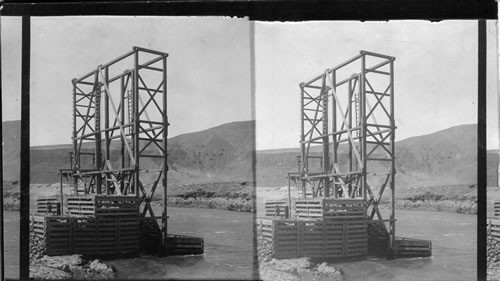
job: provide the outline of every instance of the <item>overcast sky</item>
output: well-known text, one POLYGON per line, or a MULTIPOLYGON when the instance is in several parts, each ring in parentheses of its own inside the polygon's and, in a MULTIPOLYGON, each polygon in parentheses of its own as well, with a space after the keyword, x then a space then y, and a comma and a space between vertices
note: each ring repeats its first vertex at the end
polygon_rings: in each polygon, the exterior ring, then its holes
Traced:
MULTIPOLYGON (((300 125, 299 118, 299 89, 298 84, 355 55, 362 49, 382 53, 396 57, 395 68, 396 140, 430 133, 457 125, 477 123, 477 21, 445 21, 437 24, 424 21, 398 21, 394 22, 349 22, 255 23, 256 93, 257 149, 298 147, 300 125)), ((249 24, 245 19, 185 17, 166 18, 158 17, 49 17, 32 19, 31 104, 31 145, 69 143, 71 132, 71 80, 128 51, 135 45, 168 52, 168 113, 170 122, 169 136, 205 129, 228 122, 253 119, 251 113, 249 24)), ((2 53, 3 120, 20 120, 20 81, 21 47, 20 18, 1 17, 2 53)), ((498 123, 496 33, 495 21, 488 21, 488 149, 498 148, 498 123)))
MULTIPOLYGON (((72 121, 71 117, 72 89, 71 79, 81 76, 95 69, 99 64, 103 64, 131 50, 134 45, 169 53, 167 65, 168 71, 168 115, 170 123, 169 136, 206 129, 229 122, 252 119, 250 72, 250 24, 246 19, 185 17, 59 17, 55 18, 32 18, 31 59, 31 106, 30 111, 31 145, 71 143, 72 121)), ((2 68, 4 77, 3 120, 20 119, 19 97, 20 93, 20 18, 2 18, 2 68)))
MULTIPOLYGON (((256 91, 257 149, 299 147, 300 122, 299 83, 304 82, 358 54, 360 50, 368 50, 396 57, 395 66, 395 96, 396 140, 431 133, 457 125, 477 123, 477 21, 447 21, 439 23, 432 23, 425 21, 399 21, 395 22, 312 22, 290 23, 257 23, 255 27, 256 91)), ((498 110, 496 80, 496 28, 492 20, 488 24, 489 47, 490 53, 489 59, 488 108, 488 148, 498 148, 498 110)))

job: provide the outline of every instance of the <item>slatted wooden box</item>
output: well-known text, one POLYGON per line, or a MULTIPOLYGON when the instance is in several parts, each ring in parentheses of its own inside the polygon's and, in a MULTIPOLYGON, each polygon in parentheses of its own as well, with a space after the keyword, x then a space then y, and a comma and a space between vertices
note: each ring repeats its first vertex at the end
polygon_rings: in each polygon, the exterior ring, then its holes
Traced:
POLYGON ((428 240, 415 239, 407 238, 397 238, 394 242, 394 246, 393 248, 396 256, 401 257, 428 257, 432 256, 432 241, 428 240))
POLYGON ((64 216, 31 215, 31 222, 33 225, 33 231, 44 241, 46 254, 50 256, 55 255, 77 254, 101 256, 129 254, 137 254, 139 251, 139 223, 137 218, 126 218, 114 217, 104 218, 64 216))
POLYGON ((265 203, 265 213, 266 217, 277 217, 288 218, 289 216, 289 207, 287 202, 284 198, 279 200, 266 200, 265 203))
POLYGON ((500 216, 500 202, 499 200, 495 200, 494 203, 494 216, 500 216))
POLYGON ((268 241, 272 243, 273 256, 278 259, 307 257, 314 258, 358 258, 362 259, 366 258, 367 252, 367 220, 345 221, 326 221, 316 220, 282 219, 276 218, 274 219, 261 219, 258 221, 260 230, 264 238, 268 241))
POLYGON ((85 196, 68 196, 67 205, 68 214, 72 215, 83 216, 108 217, 134 217, 139 215, 139 199, 134 196, 120 196, 112 195, 114 196, 98 195, 87 195, 85 196))
POLYGON ((32 215, 30 219, 33 226, 33 230, 37 236, 43 240, 45 247, 46 254, 50 256, 57 255, 65 255, 71 253, 71 243, 70 236, 71 230, 69 217, 60 216, 38 215, 32 215))
POLYGON ((347 220, 351 221, 356 220, 366 220, 366 201, 362 199, 346 199, 324 198, 315 198, 313 199, 297 199, 295 205, 295 216, 300 219, 334 220, 332 221, 347 220))
POLYGON ((173 235, 169 234, 167 237, 167 255, 196 255, 203 254, 204 250, 204 242, 203 238, 185 236, 181 235, 173 235))
POLYGON ((74 244, 73 249, 74 253, 79 253, 89 255, 112 255, 133 254, 139 252, 139 223, 137 218, 105 217, 88 218, 88 217, 77 218, 75 217, 72 222, 72 235, 74 244))
POLYGON ((41 198, 37 198, 36 209, 36 213, 41 214, 47 214, 60 215, 61 205, 57 197, 39 197, 41 198))
POLYGON ((491 235, 496 242, 500 242, 500 219, 495 217, 489 217, 487 220, 487 225, 488 229, 487 229, 491 234, 491 235))

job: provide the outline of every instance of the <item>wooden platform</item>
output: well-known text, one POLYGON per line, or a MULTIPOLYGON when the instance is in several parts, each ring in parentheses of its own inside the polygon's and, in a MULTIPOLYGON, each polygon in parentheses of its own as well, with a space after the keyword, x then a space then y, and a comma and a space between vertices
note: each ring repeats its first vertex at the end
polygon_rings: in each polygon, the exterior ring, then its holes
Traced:
POLYGON ((346 221, 348 220, 336 221, 307 220, 295 219, 282 219, 278 218, 270 219, 258 219, 258 225, 259 229, 266 240, 272 243, 273 256, 278 259, 307 257, 314 258, 337 258, 339 259, 355 257, 361 259, 366 258, 367 252, 367 222, 364 220, 346 221))
POLYGON ((275 217, 288 218, 289 216, 289 207, 287 202, 284 198, 279 200, 266 200, 265 203, 265 213, 266 217, 275 217))
POLYGON ((346 220, 350 221, 355 220, 366 220, 366 202, 361 199, 345 199, 323 198, 316 198, 314 199, 298 199, 295 203, 295 215, 297 218, 304 219, 331 220, 335 221, 342 220, 346 220))
POLYGON ((57 255, 79 254, 97 256, 104 256, 137 254, 139 251, 139 223, 137 218, 126 218, 114 217, 106 218, 63 216, 39 215, 31 215, 30 220, 33 225, 33 230, 45 243, 45 248, 46 254, 50 256, 57 255))
POLYGON ((432 241, 428 240, 415 239, 409 238, 395 238, 393 250, 396 257, 428 257, 432 256, 432 241))
MULTIPOLYGON (((140 237, 139 228, 139 213, 138 198, 131 196, 104 196, 89 195, 85 196, 67 196, 67 210, 66 215, 37 214, 30 216, 34 231, 45 243, 45 250, 47 255, 79 254, 97 256, 125 255, 138 254, 140 249, 139 241, 140 237)), ((52 201, 48 200, 40 203, 51 204, 52 201)))

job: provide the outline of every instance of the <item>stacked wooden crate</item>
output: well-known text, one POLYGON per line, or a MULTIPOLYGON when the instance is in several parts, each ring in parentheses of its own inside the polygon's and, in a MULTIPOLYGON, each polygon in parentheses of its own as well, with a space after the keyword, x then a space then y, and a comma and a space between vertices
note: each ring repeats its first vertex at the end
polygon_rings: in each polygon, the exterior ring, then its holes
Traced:
POLYGON ((61 206, 59 201, 58 198, 54 197, 39 197, 38 199, 37 197, 36 209, 36 213, 39 214, 47 214, 58 215, 60 214, 61 206))
POLYGON ((487 230, 491 235, 495 241, 500 242, 500 201, 495 199, 494 204, 494 216, 492 217, 488 217, 487 220, 487 230))
POLYGON ((266 217, 277 217, 288 218, 289 216, 289 207, 285 199, 282 199, 278 200, 266 200, 265 203, 265 213, 266 217))
POLYGON ((296 219, 284 219, 280 218, 266 219, 259 219, 260 230, 264 238, 272 243, 274 258, 291 258, 300 257, 323 258, 366 258, 367 252, 367 225, 365 201, 354 199, 338 199, 323 198, 319 199, 301 199, 296 201, 295 209, 296 219))
POLYGON ((500 216, 500 202, 499 200, 495 200, 494 203, 494 216, 500 216))
POLYGON ((366 202, 362 199, 346 199, 324 198, 319 198, 315 199, 305 199, 297 200, 295 212, 297 217, 301 219, 310 219, 322 221, 324 227, 324 231, 327 235, 325 242, 325 246, 327 250, 326 256, 331 257, 366 257, 368 242, 366 208, 366 202), (341 249, 340 244, 344 246, 341 249))
POLYGON ((493 238, 495 241, 500 242, 500 219, 495 217, 489 217, 487 220, 487 230, 493 238))
POLYGON ((43 241, 46 254, 50 256, 71 254, 71 239, 69 239, 71 231, 71 225, 70 218, 66 216, 54 216, 43 214, 31 215, 32 231, 43 241))
POLYGON ((297 199, 295 205, 295 213, 297 218, 306 219, 335 220, 350 220, 354 221, 359 220, 365 220, 366 216, 366 202, 361 199, 344 199, 322 198, 315 199, 297 199))
POLYGON ((68 216, 32 216, 33 227, 38 230, 37 234, 42 235, 45 241, 46 253, 49 255, 72 254, 97 255, 107 256, 108 255, 135 254, 139 252, 139 209, 137 198, 128 196, 68 196, 68 216))

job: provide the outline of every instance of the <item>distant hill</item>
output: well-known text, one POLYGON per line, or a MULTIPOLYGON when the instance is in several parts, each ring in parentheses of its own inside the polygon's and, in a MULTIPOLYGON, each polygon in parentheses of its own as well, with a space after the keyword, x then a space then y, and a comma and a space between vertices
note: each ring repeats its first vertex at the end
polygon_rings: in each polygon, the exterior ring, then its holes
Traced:
MULTIPOLYGON (((169 183, 175 185, 229 181, 253 181, 252 166, 256 160, 257 186, 287 186, 287 173, 297 171, 296 156, 300 154, 299 148, 257 151, 254 158, 254 137, 255 120, 229 123, 205 130, 176 136, 168 140, 169 183)), ((396 182, 398 186, 470 185, 476 183, 477 161, 477 126, 473 124, 458 126, 426 135, 409 138, 396 142, 396 182)), ((59 181, 57 173, 60 168, 69 168, 69 153, 72 149, 70 144, 32 147, 30 153, 31 183, 55 183, 59 181)), ((3 122, 4 165, 3 169, 5 182, 19 180, 19 120, 3 122)), ((496 186, 498 161, 500 151, 490 150, 487 157, 488 186, 496 186)), ((142 167, 152 166, 153 162, 144 162, 142 167)), ((118 147, 115 142, 111 149, 116 151, 118 147)), ((89 143, 85 148, 94 149, 89 143)), ((316 146, 312 151, 320 151, 316 146)))
MULTIPOLYGON (((427 135, 413 137, 396 142, 396 183, 400 186, 428 186, 451 185, 468 185, 477 183, 477 124, 457 126, 427 135)), ((257 164, 256 174, 258 186, 287 186, 286 173, 297 171, 297 157, 300 153, 299 147, 295 149, 282 149, 257 151, 257 164)), ((488 185, 496 185, 498 155, 498 151, 489 151, 487 159, 488 163, 488 185)), ((314 147, 311 151, 315 152, 319 151, 319 147, 314 147)))
POLYGON ((6 121, 2 122, 2 134, 3 164, 3 179, 10 182, 19 180, 20 174, 20 121, 16 120, 17 121, 6 121))
MULTIPOLYGON (((173 184, 187 184, 224 181, 254 181, 252 172, 255 121, 244 121, 230 123, 202 131, 180 135, 168 140, 168 156, 169 172, 168 183, 173 184)), ((72 147, 69 143, 60 145, 40 146, 30 147, 30 160, 31 183, 54 183, 59 181, 58 174, 58 169, 69 168, 70 164, 69 157, 72 147)), ((19 177, 19 121, 3 122, 4 144, 4 181, 16 181, 19 177)), ((152 160, 141 163, 142 168, 147 168, 153 166, 152 160)), ((112 154, 118 151, 118 141, 111 145, 112 154)), ((92 150, 94 144, 86 144, 84 148, 92 150)))

